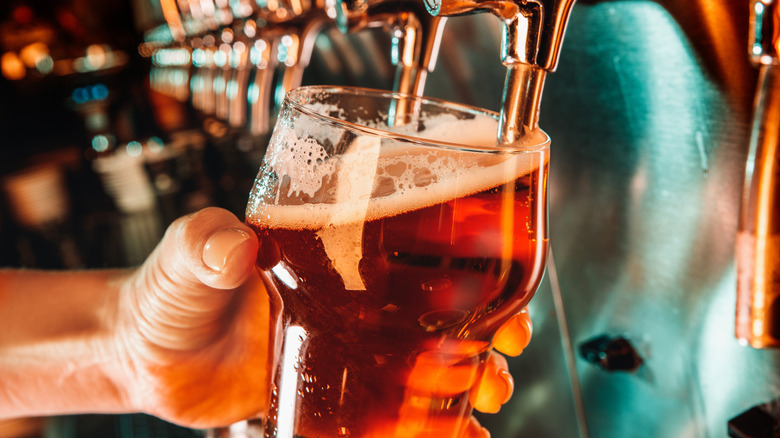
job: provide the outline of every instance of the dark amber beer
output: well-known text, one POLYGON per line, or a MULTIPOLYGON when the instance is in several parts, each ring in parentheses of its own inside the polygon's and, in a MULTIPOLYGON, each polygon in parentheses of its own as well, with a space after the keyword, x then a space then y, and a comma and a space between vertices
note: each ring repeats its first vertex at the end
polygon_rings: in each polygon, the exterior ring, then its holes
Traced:
MULTIPOLYGON (((546 216, 547 145, 501 150, 491 146, 495 133, 495 116, 481 120, 426 119, 426 130, 438 130, 437 143, 456 135, 455 141, 468 141, 471 149, 407 142, 405 136, 376 139, 372 130, 336 136, 336 141, 291 130, 295 124, 277 126, 247 212, 247 221, 255 230, 261 243, 257 263, 277 310, 275 377, 266 427, 266 436, 295 437, 456 437, 465 426, 471 411, 468 393, 480 377, 495 329, 527 304, 541 280, 547 247, 546 216)), ((309 122, 305 129, 320 131, 309 122)))

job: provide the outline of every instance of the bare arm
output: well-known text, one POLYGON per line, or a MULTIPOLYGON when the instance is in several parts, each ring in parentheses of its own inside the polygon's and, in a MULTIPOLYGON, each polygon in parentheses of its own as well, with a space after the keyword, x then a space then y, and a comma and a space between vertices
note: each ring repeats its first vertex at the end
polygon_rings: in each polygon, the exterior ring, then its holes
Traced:
POLYGON ((120 271, 99 271, 58 273, 22 270, 2 270, 0 274, 0 367, 0 417, 7 418, 33 414, 42 415, 82 412, 125 412, 135 410, 120 387, 116 385, 117 370, 122 368, 111 335, 117 307, 116 303, 120 284, 128 273, 120 271))
POLYGON ((164 238, 140 268, 124 271, 51 272, 16 270, 0 270, 0 418, 77 413, 145 412, 187 427, 213 427, 262 414, 266 401, 268 385, 268 297, 253 266, 259 246, 253 232, 228 211, 211 208, 180 219, 170 226, 164 238))

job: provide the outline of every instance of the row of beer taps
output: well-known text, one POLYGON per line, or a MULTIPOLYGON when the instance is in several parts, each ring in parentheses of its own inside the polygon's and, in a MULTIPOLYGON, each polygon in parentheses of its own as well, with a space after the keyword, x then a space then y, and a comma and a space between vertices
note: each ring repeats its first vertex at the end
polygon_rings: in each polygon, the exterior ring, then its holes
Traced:
MULTIPOLYGON (((537 126, 540 101, 546 73, 555 69, 566 24, 574 0, 424 0, 161 0, 163 14, 175 46, 188 52, 191 60, 188 80, 179 80, 176 97, 188 96, 196 109, 226 122, 232 127, 246 127, 251 134, 260 135, 269 132, 274 97, 301 85, 304 70, 310 62, 316 37, 327 27, 335 27, 348 34, 370 28, 382 28, 390 35, 392 44, 388 55, 395 69, 392 91, 418 96, 423 93, 427 76, 435 65, 446 17, 488 11, 498 16, 503 24, 501 60, 507 68, 499 138, 502 143, 512 143, 537 126), (275 88, 273 82, 277 66, 282 69, 275 88)), ((408 109, 398 108, 395 118, 401 124, 408 109)), ((170 50, 169 46, 157 50, 170 50)))
MULTIPOLYGON (((396 68, 393 90, 410 94, 421 94, 426 76, 435 63, 444 19, 428 14, 421 2, 377 1, 289 0, 264 2, 249 0, 226 1, 167 0, 162 2, 164 15, 174 41, 173 45, 158 47, 158 55, 171 54, 173 50, 185 51, 190 62, 176 86, 166 87, 170 94, 181 99, 188 98, 195 109, 224 121, 232 127, 245 127, 253 136, 269 132, 275 97, 301 85, 304 70, 310 62, 316 38, 327 26, 336 27, 345 32, 356 32, 364 28, 383 27, 391 34, 392 46, 389 56, 396 68)), ((164 66, 167 61, 157 55, 156 60, 164 66)))

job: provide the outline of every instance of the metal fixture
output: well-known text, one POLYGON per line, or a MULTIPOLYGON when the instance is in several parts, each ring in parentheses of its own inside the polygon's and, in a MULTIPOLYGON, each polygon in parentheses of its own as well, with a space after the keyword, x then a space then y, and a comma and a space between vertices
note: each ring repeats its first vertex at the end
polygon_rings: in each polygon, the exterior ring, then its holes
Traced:
POLYGON ((428 73, 435 68, 442 32, 447 18, 433 16, 426 11, 422 2, 418 0, 339 0, 335 9, 337 26, 344 32, 355 32, 369 28, 380 27, 388 30, 392 37, 391 59, 396 68, 393 90, 406 94, 422 95, 428 73))
POLYGON ((738 282, 736 321, 736 336, 742 342, 757 348, 780 347, 780 155, 780 70, 778 66, 778 45, 780 41, 780 29, 776 23, 780 16, 776 0, 753 0, 751 10, 751 22, 748 48, 751 60, 760 70, 756 92, 754 114, 749 153, 745 173, 742 204, 736 247, 738 282))
POLYGON ((499 139, 500 143, 513 143, 538 128, 539 110, 544 83, 547 72, 555 71, 566 26, 574 0, 550 0, 518 1, 504 0, 496 2, 481 0, 426 0, 425 4, 430 13, 436 16, 455 16, 487 11, 497 15, 502 21, 504 30, 501 51, 501 61, 508 69, 505 81, 502 102, 499 139))

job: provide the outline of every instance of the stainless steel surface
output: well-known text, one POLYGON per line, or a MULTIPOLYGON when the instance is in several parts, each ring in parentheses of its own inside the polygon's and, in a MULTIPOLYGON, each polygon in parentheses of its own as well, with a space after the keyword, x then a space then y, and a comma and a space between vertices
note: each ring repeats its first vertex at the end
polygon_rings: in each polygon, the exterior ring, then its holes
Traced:
POLYGON ((500 130, 498 134, 498 142, 505 144, 512 143, 527 137, 538 128, 540 109, 543 89, 547 71, 532 65, 520 63, 507 65, 500 115, 500 130))
POLYGON ((502 43, 501 60, 507 64, 519 63, 535 65, 548 71, 555 71, 570 12, 575 0, 526 0, 516 1, 508 0, 496 1, 474 0, 425 0, 425 4, 430 13, 436 16, 450 16, 465 15, 485 11, 492 13, 499 17, 506 29, 502 43))
POLYGON ((736 245, 737 265, 737 311, 735 325, 735 333, 740 342, 757 348, 780 347, 780 295, 780 216, 780 179, 778 173, 778 148, 780 141, 780 73, 777 66, 770 64, 761 66, 749 157, 747 162, 740 219, 736 245))
MULTIPOLYGON (((772 351, 756 351, 739 346, 733 334, 735 290, 734 246, 744 165, 747 153, 755 73, 745 55, 748 15, 745 2, 617 2, 579 3, 572 13, 558 71, 548 77, 541 125, 553 138, 551 177, 551 240, 573 345, 603 333, 624 335, 635 344, 646 363, 635 373, 602 371, 578 358, 576 364, 590 437, 726 437, 726 421, 749 407, 778 397, 778 356, 772 351)), ((544 418, 542 427, 557 421, 556 404, 541 404, 533 409, 520 410, 535 385, 555 385, 564 377, 551 371, 528 384, 519 379, 515 401, 499 416, 502 429, 494 429, 495 436, 574 436, 547 434, 532 426, 537 418, 544 418)), ((513 363, 517 377, 520 363, 533 363, 540 373, 546 366, 546 357, 529 352, 513 363)), ((557 345, 561 343, 536 335, 533 343, 557 345)))
POLYGON ((280 36, 272 34, 258 36, 252 43, 255 52, 254 69, 254 76, 252 80, 252 86, 248 91, 249 109, 249 132, 254 135, 260 135, 270 132, 271 120, 271 114, 273 107, 273 77, 278 61, 277 52, 280 36))

